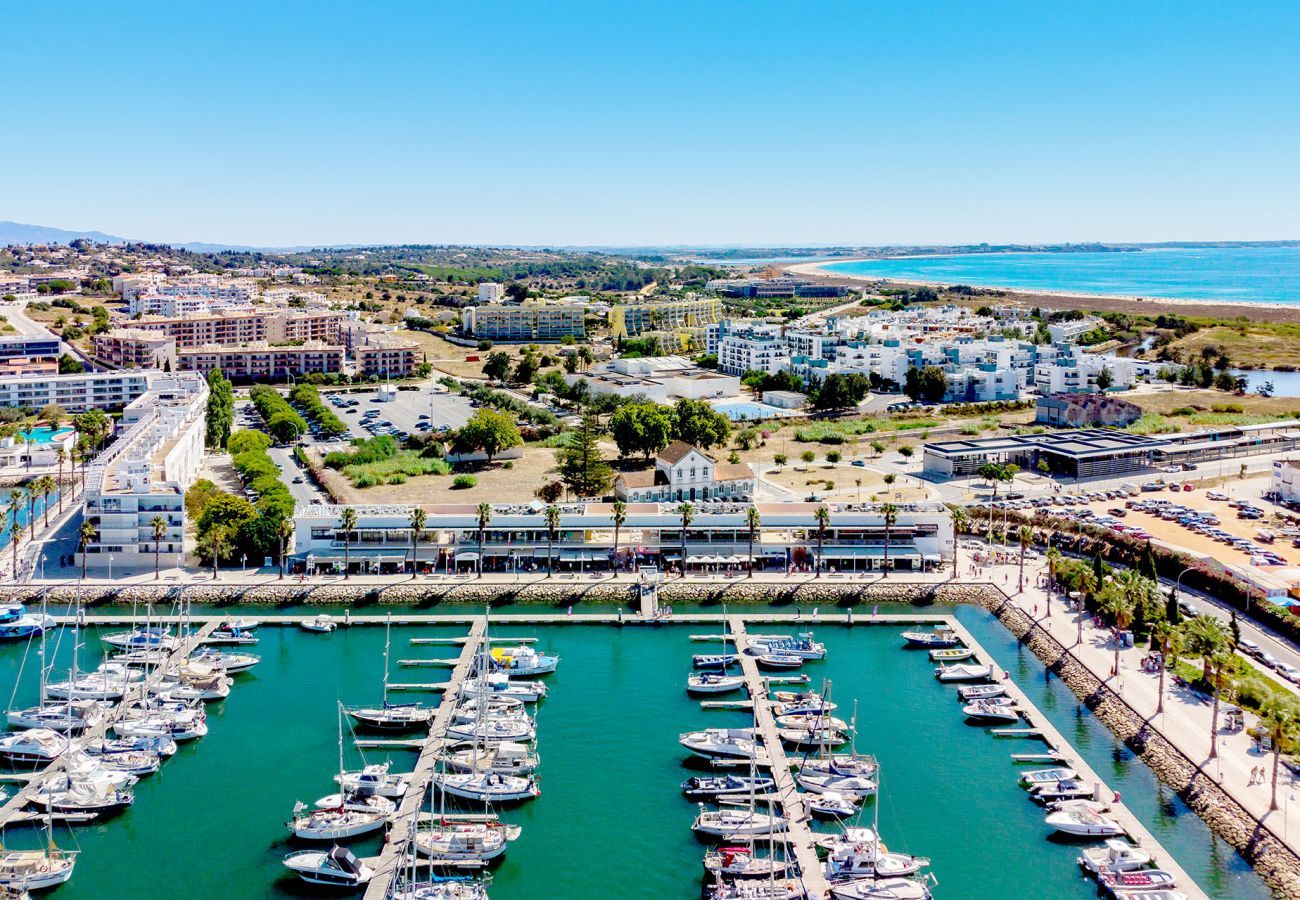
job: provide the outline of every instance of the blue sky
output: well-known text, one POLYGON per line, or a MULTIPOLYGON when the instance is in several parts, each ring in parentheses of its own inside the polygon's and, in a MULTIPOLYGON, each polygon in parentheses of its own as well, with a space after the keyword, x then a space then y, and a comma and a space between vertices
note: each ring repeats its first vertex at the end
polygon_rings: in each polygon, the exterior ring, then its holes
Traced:
POLYGON ((0 218, 156 239, 271 245, 372 242, 571 244, 773 244, 1300 238, 1300 3, 1168 3, 764 2, 725 3, 281 2, 223 3, 22 3, 5 12, 7 135, 0 145, 0 218))

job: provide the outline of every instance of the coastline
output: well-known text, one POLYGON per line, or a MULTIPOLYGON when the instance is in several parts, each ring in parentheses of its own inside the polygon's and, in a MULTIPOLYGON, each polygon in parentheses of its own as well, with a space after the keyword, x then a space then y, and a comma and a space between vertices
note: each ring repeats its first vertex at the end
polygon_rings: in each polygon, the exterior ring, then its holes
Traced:
MULTIPOLYGON (((1246 303, 1235 301, 1206 300, 1128 295, 1105 295, 1074 291, 1039 290, 993 285, 972 285, 980 289, 1000 292, 1000 296, 972 298, 982 305, 992 300, 1015 305, 1045 307, 1051 309, 1083 309, 1104 312, 1156 315, 1170 311, 1189 316, 1217 319, 1243 317, 1256 321, 1278 323, 1300 323, 1300 306, 1273 302, 1246 303)), ((940 289, 952 287, 956 282, 911 280, 823 271, 824 266, 846 262, 865 261, 871 258, 864 257, 855 259, 840 259, 801 263, 782 267, 784 273, 841 285, 858 287, 864 284, 881 284, 900 287, 929 287, 940 289)))

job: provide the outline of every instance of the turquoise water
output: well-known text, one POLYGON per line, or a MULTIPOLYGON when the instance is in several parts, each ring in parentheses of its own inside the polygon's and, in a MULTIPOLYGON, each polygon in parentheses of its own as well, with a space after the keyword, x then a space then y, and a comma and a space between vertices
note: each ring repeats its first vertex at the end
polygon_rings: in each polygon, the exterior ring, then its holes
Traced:
POLYGON ((721 412, 733 421, 754 421, 782 416, 784 411, 768 405, 741 401, 734 402, 720 403, 714 404, 716 410, 721 412))
POLYGON ((52 429, 47 426, 42 426, 33 429, 29 432, 25 431, 21 432, 22 436, 27 439, 38 444, 42 444, 49 443, 55 436, 63 436, 74 430, 69 427, 63 427, 56 430, 52 429))
POLYGON ((1099 253, 995 253, 836 262, 822 267, 827 272, 910 280, 1050 291, 1241 302, 1300 303, 1300 247, 1211 248, 1206 247, 1099 253))
MULTIPOLYGON (((260 666, 238 680, 230 700, 209 705, 210 735, 183 748, 159 773, 138 785, 136 806, 102 825, 60 832, 59 842, 84 849, 73 881, 53 895, 65 900, 172 898, 182 870, 187 900, 309 896, 305 885, 284 876, 280 858, 290 848, 283 825, 296 800, 311 801, 331 791, 337 757, 334 703, 377 701, 384 633, 381 628, 356 628, 319 636, 289 628, 263 628, 260 666)), ((563 659, 539 712, 542 796, 505 814, 525 829, 494 876, 493 900, 525 900, 542 894, 557 898, 698 896, 702 849, 689 830, 695 807, 679 795, 687 754, 675 743, 679 732, 707 726, 743 726, 745 713, 703 710, 682 691, 690 654, 701 648, 687 637, 710 626, 644 628, 591 626, 526 628, 502 623, 497 635, 533 635, 563 659)), ((998 740, 964 723, 951 689, 934 682, 926 655, 902 650, 896 627, 823 626, 816 633, 830 648, 828 661, 808 665, 813 676, 831 678, 835 698, 847 714, 859 699, 860 750, 877 754, 884 765, 880 825, 890 847, 931 856, 941 897, 978 899, 1093 897, 1074 864, 1078 847, 1049 841, 1042 814, 1019 789, 1009 754, 1028 745, 998 740)), ((1044 683, 1042 666, 983 610, 962 609, 959 616, 1047 714, 1213 897, 1263 900, 1269 893, 1244 864, 1094 720, 1059 682, 1044 683)), ((464 628, 436 626, 394 628, 394 658, 452 656, 455 647, 410 647, 408 637, 461 634, 464 628)), ((13 644, 0 647, 0 685, 13 685, 24 649, 13 644)), ((436 680, 442 669, 395 669, 395 681, 436 680)), ((6 841, 29 846, 39 838, 32 830, 11 829, 6 841)), ((18 702, 33 698, 35 685, 30 661, 18 702)), ((378 839, 354 845, 365 855, 379 851, 378 839)), ((393 760, 404 769, 415 755, 397 750, 393 760)), ((350 749, 349 766, 361 762, 350 749)))

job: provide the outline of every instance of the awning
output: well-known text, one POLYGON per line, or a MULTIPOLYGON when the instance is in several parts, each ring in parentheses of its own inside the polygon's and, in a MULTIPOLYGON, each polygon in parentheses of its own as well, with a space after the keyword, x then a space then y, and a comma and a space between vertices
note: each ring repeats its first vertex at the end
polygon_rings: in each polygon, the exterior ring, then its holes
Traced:
MULTIPOLYGON (((868 547, 826 547, 823 554, 826 558, 850 559, 855 558, 884 558, 884 546, 870 546, 868 547)), ((891 545, 889 552, 890 558, 919 558, 920 554, 915 547, 895 547, 891 545)))
POLYGON ((456 554, 456 558, 457 562, 464 561, 476 561, 479 559, 479 555, 477 551, 458 551, 456 554))

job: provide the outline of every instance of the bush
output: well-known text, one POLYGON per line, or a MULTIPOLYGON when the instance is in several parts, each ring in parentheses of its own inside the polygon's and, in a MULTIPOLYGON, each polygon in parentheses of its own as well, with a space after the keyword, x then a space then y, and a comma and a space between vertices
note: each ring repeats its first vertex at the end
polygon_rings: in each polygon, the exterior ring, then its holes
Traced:
POLYGON ((469 489, 475 487, 477 483, 476 477, 468 474, 461 474, 454 477, 452 485, 453 489, 469 489))

